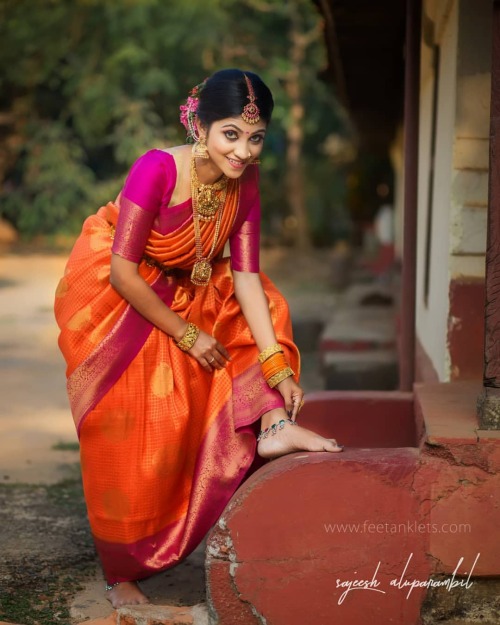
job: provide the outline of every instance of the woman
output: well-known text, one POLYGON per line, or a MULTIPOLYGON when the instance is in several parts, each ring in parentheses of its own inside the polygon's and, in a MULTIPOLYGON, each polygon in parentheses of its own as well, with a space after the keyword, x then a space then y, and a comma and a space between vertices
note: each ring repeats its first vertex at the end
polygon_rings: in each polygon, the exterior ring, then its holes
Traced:
POLYGON ((299 354, 291 339, 291 327, 286 302, 259 269, 258 251, 260 212, 257 160, 261 153, 273 106, 272 94, 255 73, 223 69, 194 89, 180 113, 193 144, 148 152, 136 161, 118 198, 86 220, 56 294, 55 312, 61 331, 59 343, 68 365, 68 392, 80 440, 83 481, 91 528, 107 581, 107 596, 113 606, 148 602, 136 581, 171 566, 188 555, 203 539, 257 458, 272 458, 298 450, 341 452, 337 444, 295 424, 304 393, 298 384, 299 354), (227 240, 230 246, 231 259, 221 257, 227 240))

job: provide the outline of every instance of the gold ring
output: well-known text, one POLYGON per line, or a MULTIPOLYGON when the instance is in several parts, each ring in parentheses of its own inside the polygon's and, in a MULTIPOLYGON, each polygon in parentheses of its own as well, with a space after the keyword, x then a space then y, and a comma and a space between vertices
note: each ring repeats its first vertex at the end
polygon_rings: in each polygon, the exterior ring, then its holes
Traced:
POLYGON ((299 405, 298 409, 299 413, 300 411, 304 404, 304 403, 303 399, 299 405))
POLYGON ((211 357, 213 358, 207 362, 210 364, 215 361, 215 357, 211 357))

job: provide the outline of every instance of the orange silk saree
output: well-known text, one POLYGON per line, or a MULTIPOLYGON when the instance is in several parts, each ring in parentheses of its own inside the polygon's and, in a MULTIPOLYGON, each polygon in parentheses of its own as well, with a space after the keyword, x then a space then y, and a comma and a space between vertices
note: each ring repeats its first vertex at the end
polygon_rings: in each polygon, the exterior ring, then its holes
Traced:
MULTIPOLYGON (((112 238, 119 211, 119 203, 110 203, 86 220, 56 292, 55 313, 61 331, 59 343, 67 362, 69 398, 80 440, 82 475, 91 529, 108 583, 140 579, 178 563, 200 543, 248 472, 255 467, 256 433, 261 414, 284 403, 280 394, 266 385, 257 360, 258 351, 235 297, 229 258, 215 261, 209 286, 194 286, 187 275, 170 275, 155 265, 139 262, 140 275, 172 310, 214 336, 228 349, 231 359, 225 369, 208 373, 190 356, 177 348, 172 339, 146 320, 122 298, 109 283, 112 238)), ((149 259, 170 267, 189 270, 195 261, 192 218, 165 236, 152 230, 145 249, 149 259)), ((278 340, 283 345, 292 368, 298 373, 300 357, 291 339, 291 325, 286 302, 266 276, 261 274, 278 340)), ((238 212, 238 189, 233 188, 226 201, 216 256, 220 256, 238 212)), ((212 241, 214 222, 203 224, 203 241, 212 241)))

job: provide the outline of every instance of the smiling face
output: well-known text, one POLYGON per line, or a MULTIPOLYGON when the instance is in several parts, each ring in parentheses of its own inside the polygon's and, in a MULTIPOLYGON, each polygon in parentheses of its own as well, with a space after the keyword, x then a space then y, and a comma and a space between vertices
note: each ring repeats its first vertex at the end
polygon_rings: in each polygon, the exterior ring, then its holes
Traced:
POLYGON ((252 125, 239 118, 228 118, 212 123, 207 134, 201 129, 201 135, 205 137, 210 159, 208 163, 214 173, 220 172, 233 179, 239 178, 247 167, 261 155, 266 129, 266 123, 262 121, 252 125))

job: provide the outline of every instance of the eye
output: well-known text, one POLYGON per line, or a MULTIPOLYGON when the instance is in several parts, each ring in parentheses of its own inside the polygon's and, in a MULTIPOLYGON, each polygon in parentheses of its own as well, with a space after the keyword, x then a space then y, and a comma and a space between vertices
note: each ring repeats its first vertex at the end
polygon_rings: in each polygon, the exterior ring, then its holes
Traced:
POLYGON ((264 141, 264 136, 262 135, 253 135, 250 139, 252 143, 258 144, 264 141))
POLYGON ((226 138, 229 140, 234 140, 238 138, 236 131, 232 130, 226 130, 224 133, 226 138))

